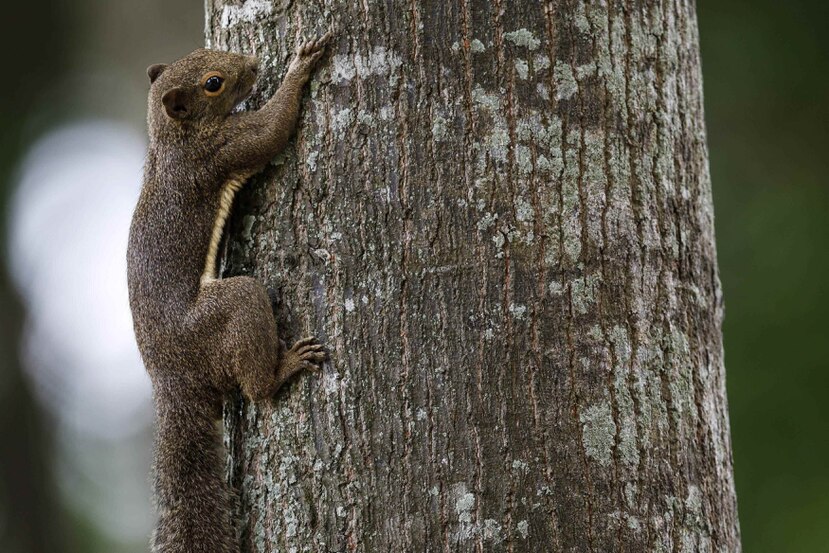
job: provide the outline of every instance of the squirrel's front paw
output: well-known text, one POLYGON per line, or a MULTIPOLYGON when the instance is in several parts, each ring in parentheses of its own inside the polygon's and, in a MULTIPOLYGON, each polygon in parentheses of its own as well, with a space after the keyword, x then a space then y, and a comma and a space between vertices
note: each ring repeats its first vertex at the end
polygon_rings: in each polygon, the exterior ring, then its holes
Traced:
POLYGON ((289 372, 295 372, 301 370, 311 370, 316 371, 320 370, 320 366, 327 358, 327 354, 319 343, 315 337, 307 337, 296 342, 285 354, 284 364, 289 367, 289 372))
POLYGON ((296 47, 296 54, 289 67, 289 73, 302 76, 304 78, 308 77, 312 68, 322 55, 324 51, 325 46, 332 36, 332 32, 328 32, 324 36, 302 42, 296 47))

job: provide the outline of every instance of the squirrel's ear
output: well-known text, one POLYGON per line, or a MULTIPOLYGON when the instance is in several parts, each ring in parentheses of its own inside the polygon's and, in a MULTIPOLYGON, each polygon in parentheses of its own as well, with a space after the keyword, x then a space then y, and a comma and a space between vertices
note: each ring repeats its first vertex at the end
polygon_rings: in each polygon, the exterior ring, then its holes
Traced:
POLYGON ((189 111, 190 95, 186 89, 179 87, 171 89, 164 93, 162 100, 168 116, 174 119, 183 119, 187 117, 189 111))
POLYGON ((147 67, 147 74, 150 80, 151 85, 155 81, 162 72, 167 68, 167 64, 155 64, 147 67))

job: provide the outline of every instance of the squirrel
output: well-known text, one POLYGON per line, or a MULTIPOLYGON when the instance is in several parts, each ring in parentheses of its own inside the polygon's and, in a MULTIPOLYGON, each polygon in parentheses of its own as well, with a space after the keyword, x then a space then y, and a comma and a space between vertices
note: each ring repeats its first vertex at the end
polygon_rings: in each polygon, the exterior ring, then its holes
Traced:
POLYGON ((148 113, 149 146, 144 171, 144 181, 131 224, 127 254, 129 299, 138 347, 152 383, 155 407, 154 486, 158 519, 152 540, 152 551, 159 553, 239 553, 233 514, 237 497, 225 478, 219 424, 225 395, 237 389, 253 401, 271 397, 293 376, 304 370, 319 370, 327 354, 313 336, 297 341, 289 350, 279 338, 271 298, 265 286, 249 277, 218 278, 216 264, 218 248, 235 192, 287 145, 296 124, 303 90, 332 33, 299 44, 282 84, 272 98, 257 112, 233 112, 251 92, 257 78, 258 64, 256 57, 202 48, 172 63, 151 65, 147 71, 150 81, 148 113))

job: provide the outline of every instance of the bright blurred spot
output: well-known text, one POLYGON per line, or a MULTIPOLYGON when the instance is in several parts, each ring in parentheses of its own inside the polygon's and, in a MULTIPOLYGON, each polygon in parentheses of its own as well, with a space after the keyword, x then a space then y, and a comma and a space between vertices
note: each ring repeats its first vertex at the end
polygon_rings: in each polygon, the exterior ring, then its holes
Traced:
POLYGON ((114 438, 143 429, 148 423, 150 386, 134 341, 126 284, 126 247, 131 215, 139 191, 145 146, 143 139, 128 127, 106 122, 76 124, 51 133, 34 145, 22 164, 17 190, 12 200, 10 216, 10 260, 13 276, 22 294, 28 313, 22 356, 45 406, 50 407, 62 422, 77 430, 104 438, 114 438))
POLYGON ((52 132, 32 146, 20 168, 17 188, 10 205, 9 256, 11 270, 27 312, 20 356, 40 401, 57 423, 57 454, 54 465, 65 500, 117 542, 145 541, 152 523, 147 477, 150 459, 151 388, 135 344, 126 283, 126 247, 131 216, 140 188, 145 142, 132 128, 109 122, 82 122, 52 132))

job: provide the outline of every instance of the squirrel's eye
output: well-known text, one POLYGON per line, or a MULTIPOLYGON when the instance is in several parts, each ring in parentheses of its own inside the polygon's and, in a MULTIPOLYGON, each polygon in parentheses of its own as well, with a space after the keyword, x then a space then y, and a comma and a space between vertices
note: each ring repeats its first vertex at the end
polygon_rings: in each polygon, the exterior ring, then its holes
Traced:
POLYGON ((204 85, 204 89, 209 92, 214 93, 219 92, 222 87, 223 83, 223 79, 218 76, 211 76, 205 81, 204 85))

